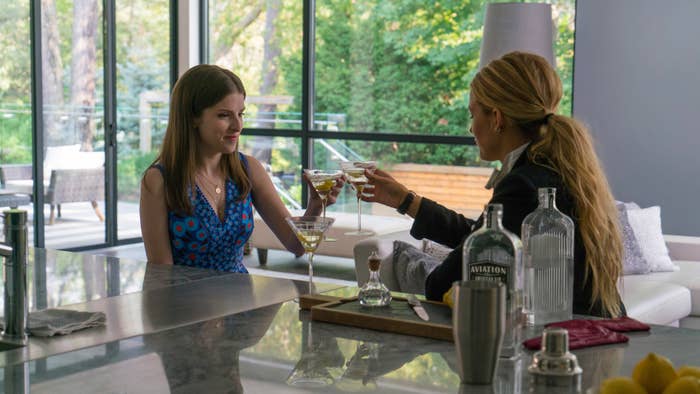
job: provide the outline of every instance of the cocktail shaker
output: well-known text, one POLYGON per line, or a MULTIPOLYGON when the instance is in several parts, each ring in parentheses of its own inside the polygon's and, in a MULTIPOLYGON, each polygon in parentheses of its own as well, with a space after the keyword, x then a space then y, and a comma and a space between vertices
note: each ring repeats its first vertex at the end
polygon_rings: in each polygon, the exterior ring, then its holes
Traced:
POLYGON ((581 386, 582 370, 578 364, 577 357, 569 351, 568 340, 568 332, 565 328, 555 327, 544 328, 542 339, 542 350, 534 354, 528 370, 531 376, 530 387, 530 393, 565 394, 576 394, 581 392, 581 386))
POLYGON ((506 304, 506 288, 501 282, 476 280, 454 282, 453 287, 455 300, 453 312, 453 333, 457 356, 457 366, 462 384, 490 384, 493 380, 504 337, 506 304))

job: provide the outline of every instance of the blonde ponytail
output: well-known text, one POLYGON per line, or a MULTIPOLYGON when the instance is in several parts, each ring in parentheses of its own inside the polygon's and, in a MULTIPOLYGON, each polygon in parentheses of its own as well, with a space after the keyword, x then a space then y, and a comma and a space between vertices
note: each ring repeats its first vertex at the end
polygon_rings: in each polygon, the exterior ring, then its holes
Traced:
POLYGON ((622 243, 616 209, 611 191, 594 149, 590 135, 582 124, 573 118, 554 114, 542 128, 541 139, 532 145, 529 154, 532 161, 539 164, 549 166, 560 174, 569 193, 575 198, 575 213, 586 255, 586 263, 589 268, 592 278, 588 278, 588 269, 585 280, 592 280, 592 304, 600 301, 604 309, 612 316, 618 316, 621 312, 616 284, 622 270, 622 243))
POLYGON ((471 84, 471 94, 484 106, 501 110, 505 117, 511 120, 532 143, 528 153, 531 161, 549 168, 561 175, 563 182, 574 201, 574 215, 578 225, 586 255, 587 267, 585 281, 592 280, 592 295, 591 306, 600 301, 604 312, 612 316, 619 316, 621 312, 619 296, 616 285, 622 270, 622 243, 616 209, 610 188, 595 151, 590 134, 582 124, 573 118, 555 114, 562 95, 562 87, 560 79, 545 59, 537 55, 519 52, 512 52, 491 63, 477 73, 471 84))

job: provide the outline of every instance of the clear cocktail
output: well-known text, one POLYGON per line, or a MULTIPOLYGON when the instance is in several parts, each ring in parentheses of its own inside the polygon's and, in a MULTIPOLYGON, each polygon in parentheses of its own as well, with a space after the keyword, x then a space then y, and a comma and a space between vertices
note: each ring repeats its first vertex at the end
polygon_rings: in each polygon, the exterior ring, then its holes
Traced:
POLYGON ((364 190, 365 186, 368 181, 367 177, 365 175, 365 170, 372 171, 376 168, 376 163, 373 161, 357 161, 353 162, 341 162, 341 166, 346 176, 347 180, 357 192, 358 216, 358 227, 356 231, 347 232, 346 235, 370 235, 374 232, 366 230, 362 230, 361 223, 361 201, 359 196, 364 190))
POLYGON ((318 216, 299 216, 295 217, 289 217, 285 219, 302 245, 308 257, 309 267, 309 282, 310 292, 313 292, 313 260, 314 254, 322 240, 325 233, 334 221, 334 218, 325 218, 318 216))

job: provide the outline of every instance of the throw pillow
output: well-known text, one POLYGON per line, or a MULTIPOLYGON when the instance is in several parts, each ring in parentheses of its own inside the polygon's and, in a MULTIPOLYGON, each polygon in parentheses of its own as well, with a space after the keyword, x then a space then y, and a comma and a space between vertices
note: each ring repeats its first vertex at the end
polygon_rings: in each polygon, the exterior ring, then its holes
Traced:
POLYGON ((393 263, 394 273, 398 283, 401 292, 419 294, 424 294, 425 288, 425 280, 432 270, 441 263, 441 261, 410 244, 398 240, 394 241, 393 258, 393 263))
POLYGON ((81 146, 80 144, 75 144, 73 145, 52 146, 46 148, 46 153, 44 161, 44 181, 47 182, 50 180, 51 172, 54 169, 70 168, 72 161, 80 150, 81 146))
POLYGON ((439 243, 432 241, 428 239, 423 239, 422 242, 423 245, 422 250, 429 255, 430 255, 441 261, 445 260, 445 259, 449 254, 453 250, 439 243))
POLYGON ((648 208, 630 209, 627 210, 627 217, 643 256, 649 265, 651 272, 656 272, 675 271, 679 269, 672 261, 669 255, 663 236, 661 225, 660 210, 660 206, 653 206, 648 208))
POLYGON ((648 273, 652 270, 649 264, 642 254, 641 250, 628 219, 627 209, 640 208, 633 203, 627 203, 617 202, 618 215, 622 234, 623 248, 623 275, 644 274, 648 273))

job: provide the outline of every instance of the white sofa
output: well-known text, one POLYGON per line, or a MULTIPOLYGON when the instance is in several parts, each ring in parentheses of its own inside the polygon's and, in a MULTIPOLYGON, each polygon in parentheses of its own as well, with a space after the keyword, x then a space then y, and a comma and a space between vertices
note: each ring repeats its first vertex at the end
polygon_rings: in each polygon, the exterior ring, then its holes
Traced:
MULTIPOLYGON (((629 316, 647 323, 700 329, 700 237, 664 235, 671 259, 680 267, 680 271, 652 273, 643 275, 627 275, 622 277, 619 288, 629 316)), ((369 238, 356 243, 354 253, 357 279, 359 286, 368 280, 368 270, 366 261, 371 251, 376 250, 382 258, 392 254, 394 240, 401 240, 420 247, 421 241, 411 237, 407 230, 369 238)), ((400 290, 392 268, 388 263, 391 259, 384 259, 380 273, 383 282, 392 290, 400 290)))
MULTIPOLYGON (((325 235, 337 241, 331 242, 322 242, 315 254, 330 256, 352 258, 354 244, 371 236, 381 236, 398 232, 407 232, 412 224, 412 220, 405 217, 393 217, 373 215, 362 215, 362 229, 371 231, 372 235, 365 235, 345 234, 357 230, 358 218, 356 213, 327 211, 327 216, 336 219, 325 235)), ((257 249, 259 262, 261 265, 265 265, 267 260, 267 250, 271 249, 278 250, 285 250, 284 247, 260 216, 256 213, 254 219, 254 229, 249 242, 251 246, 257 249)), ((289 210, 292 215, 303 215, 304 210, 289 210)))

